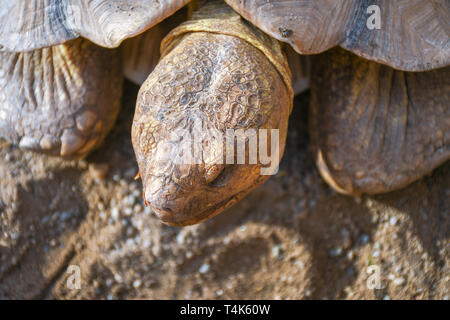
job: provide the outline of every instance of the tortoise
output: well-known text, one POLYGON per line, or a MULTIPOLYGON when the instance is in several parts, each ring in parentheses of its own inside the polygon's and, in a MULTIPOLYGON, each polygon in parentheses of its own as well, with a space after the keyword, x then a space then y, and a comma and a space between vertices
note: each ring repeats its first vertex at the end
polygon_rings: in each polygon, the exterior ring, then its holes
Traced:
MULTIPOLYGON (((260 174, 264 163, 221 163, 223 142, 207 133, 227 134, 229 128, 243 133, 247 144, 253 138, 243 130, 277 130, 277 159, 282 158, 294 93, 306 88, 308 81, 305 77, 307 62, 298 54, 311 55, 309 125, 312 152, 322 177, 338 192, 351 195, 384 193, 401 188, 430 172, 450 158, 450 46, 449 35, 450 1, 348 1, 304 0, 290 1, 258 0, 251 1, 127 0, 96 0, 85 2, 74 0, 18 0, 0 4, 0 49, 0 136, 24 148, 65 158, 82 158, 99 145, 113 125, 119 109, 122 79, 122 63, 125 67, 125 74, 140 85, 132 127, 132 142, 143 184, 144 201, 164 223, 181 226, 198 223, 212 217, 233 205, 270 176, 260 174), (202 159, 188 163, 172 161, 173 149, 180 151, 180 136, 175 132, 184 132, 198 137, 202 159), (167 19, 188 3, 187 17, 175 27, 167 19), (376 4, 380 28, 369 28, 370 8, 376 4), (117 48, 126 38, 121 57, 117 48), (156 49, 160 45, 160 57, 156 49)), ((246 159, 251 156, 246 148, 246 159)))

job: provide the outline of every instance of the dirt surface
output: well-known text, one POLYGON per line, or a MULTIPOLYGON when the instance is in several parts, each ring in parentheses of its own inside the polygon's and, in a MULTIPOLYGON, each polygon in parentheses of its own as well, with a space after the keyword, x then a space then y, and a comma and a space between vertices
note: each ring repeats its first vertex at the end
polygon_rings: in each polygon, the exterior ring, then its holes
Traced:
POLYGON ((448 162, 423 179, 402 190, 379 196, 355 198, 335 194, 320 178, 308 148, 308 135, 306 131, 307 93, 297 97, 294 111, 291 117, 287 148, 278 174, 248 195, 242 202, 213 219, 196 226, 180 228, 163 225, 143 206, 140 181, 133 181, 137 168, 130 140, 130 129, 137 87, 127 82, 122 112, 115 128, 102 147, 85 160, 69 162, 21 151, 12 145, 3 145, 0 150, 0 298, 99 299, 230 299, 449 299, 450 166, 448 162), (368 268, 371 264, 379 267, 381 282, 379 289, 367 288, 368 268), (74 289, 67 285, 74 265, 80 267, 81 289, 74 289))

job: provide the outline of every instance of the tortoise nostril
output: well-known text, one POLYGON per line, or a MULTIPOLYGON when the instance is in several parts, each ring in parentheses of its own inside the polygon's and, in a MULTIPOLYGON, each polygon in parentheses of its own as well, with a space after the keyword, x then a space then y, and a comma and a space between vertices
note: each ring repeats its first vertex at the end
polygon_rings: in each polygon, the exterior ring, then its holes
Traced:
POLYGON ((226 185, 228 183, 232 176, 234 171, 235 171, 235 166, 231 165, 226 165, 222 170, 213 180, 208 183, 208 186, 216 188, 222 187, 226 185))

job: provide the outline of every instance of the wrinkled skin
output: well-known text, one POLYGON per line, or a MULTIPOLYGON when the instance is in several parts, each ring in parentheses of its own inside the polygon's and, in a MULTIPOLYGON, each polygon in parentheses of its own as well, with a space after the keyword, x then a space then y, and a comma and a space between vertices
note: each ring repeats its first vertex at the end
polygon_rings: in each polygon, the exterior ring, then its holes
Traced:
POLYGON ((17 144, 22 148, 52 155, 56 155, 68 159, 75 159, 84 157, 94 148, 100 144, 112 126, 119 111, 122 82, 120 62, 117 52, 99 47, 84 39, 76 39, 60 45, 27 52, 18 53, 0 52, 0 137, 17 144))
POLYGON ((197 223, 218 214, 238 201, 252 189, 267 179, 269 175, 260 175, 261 164, 218 164, 212 161, 218 157, 223 146, 221 140, 213 140, 206 136, 206 129, 215 129, 225 134, 226 129, 271 128, 279 129, 280 158, 283 153, 291 102, 286 86, 276 69, 260 51, 245 41, 232 36, 209 33, 197 32, 185 34, 168 55, 163 57, 155 69, 142 86, 138 95, 137 106, 132 129, 132 139, 144 188, 144 200, 154 211, 163 222, 174 225, 187 225, 197 223), (180 148, 181 142, 180 136, 172 134, 181 128, 192 135, 197 134, 204 138, 200 146, 203 151, 203 160, 196 164, 177 164, 164 146, 168 144, 173 147, 180 148))

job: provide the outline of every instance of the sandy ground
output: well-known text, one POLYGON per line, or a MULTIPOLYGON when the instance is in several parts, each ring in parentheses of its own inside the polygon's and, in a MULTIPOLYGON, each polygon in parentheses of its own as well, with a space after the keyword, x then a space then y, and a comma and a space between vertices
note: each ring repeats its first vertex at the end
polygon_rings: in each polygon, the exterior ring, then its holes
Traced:
POLYGON ((450 163, 445 164, 425 178, 402 190, 379 196, 355 198, 335 194, 320 178, 308 148, 308 136, 305 129, 308 93, 297 97, 295 110, 291 118, 287 148, 279 173, 233 208, 211 220, 196 226, 181 228, 162 225, 142 203, 141 182, 132 180, 137 171, 130 139, 130 129, 137 87, 126 82, 123 109, 117 124, 102 148, 96 151, 87 160, 69 162, 21 151, 10 145, 0 147, 0 298, 86 299, 90 298, 111 299, 218 299, 449 299, 450 163), (368 269, 372 264, 379 268, 381 285, 378 289, 367 287, 368 269), (72 274, 70 266, 79 266, 81 289, 74 289, 66 284, 72 274), (104 167, 108 169, 106 179, 95 179, 105 173, 104 167))

